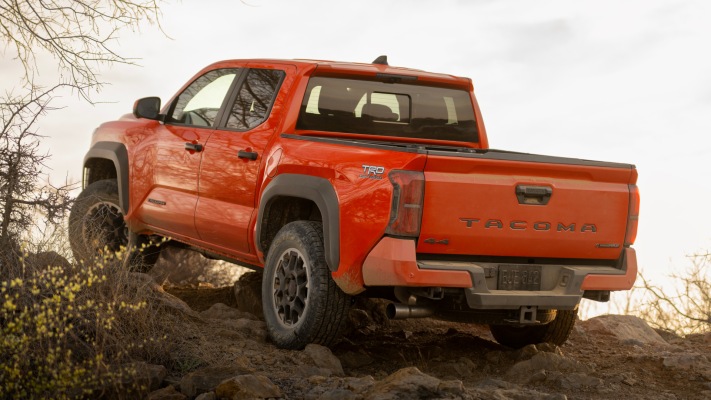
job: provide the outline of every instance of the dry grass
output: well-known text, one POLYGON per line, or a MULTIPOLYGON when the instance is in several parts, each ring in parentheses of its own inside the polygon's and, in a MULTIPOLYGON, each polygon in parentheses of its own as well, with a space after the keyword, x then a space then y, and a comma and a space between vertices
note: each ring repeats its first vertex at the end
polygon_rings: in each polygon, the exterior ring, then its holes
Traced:
MULTIPOLYGON (((102 392, 115 391, 117 386, 131 386, 133 370, 130 363, 138 360, 158 364, 170 364, 172 348, 182 334, 177 327, 190 315, 171 303, 170 296, 166 294, 146 275, 129 272, 124 251, 108 253, 92 262, 82 265, 71 264, 55 253, 46 253, 32 256, 26 253, 15 261, 10 257, 5 257, 0 285, 0 392, 0 398, 73 398, 92 397, 102 392)), ((124 393, 146 388, 121 388, 124 393)))

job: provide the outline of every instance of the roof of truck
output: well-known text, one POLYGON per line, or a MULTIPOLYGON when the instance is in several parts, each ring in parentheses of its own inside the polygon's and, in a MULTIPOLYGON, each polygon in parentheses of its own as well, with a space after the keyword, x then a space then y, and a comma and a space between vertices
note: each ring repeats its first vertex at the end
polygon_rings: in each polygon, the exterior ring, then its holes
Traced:
POLYGON ((290 60, 282 59, 268 59, 242 59, 226 60, 215 63, 207 67, 211 70, 214 66, 234 63, 243 64, 256 64, 293 65, 300 69, 305 69, 316 68, 318 71, 318 75, 351 75, 374 76, 377 74, 382 74, 398 76, 413 76, 428 81, 434 81, 446 84, 461 85, 471 86, 471 79, 447 74, 429 72, 417 69, 392 66, 386 64, 347 62, 323 60, 301 59, 294 59, 290 60))

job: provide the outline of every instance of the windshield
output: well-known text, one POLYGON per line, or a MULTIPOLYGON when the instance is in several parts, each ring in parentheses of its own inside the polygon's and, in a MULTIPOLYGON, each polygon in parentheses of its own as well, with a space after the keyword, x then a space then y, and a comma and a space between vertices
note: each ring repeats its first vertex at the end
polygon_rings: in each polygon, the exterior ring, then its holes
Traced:
POLYGON ((296 129, 302 129, 430 139, 471 142, 478 142, 478 136, 473 108, 468 91, 403 83, 389 83, 377 81, 319 77, 314 77, 310 79, 301 107, 296 129))

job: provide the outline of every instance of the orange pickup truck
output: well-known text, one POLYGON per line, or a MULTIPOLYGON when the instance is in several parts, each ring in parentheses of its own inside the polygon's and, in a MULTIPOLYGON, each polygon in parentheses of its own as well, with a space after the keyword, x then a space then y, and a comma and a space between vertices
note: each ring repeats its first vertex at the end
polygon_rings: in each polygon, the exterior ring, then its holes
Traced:
POLYGON ((133 113, 97 128, 84 161, 83 187, 70 216, 70 240, 76 259, 88 260, 104 249, 115 250, 127 245, 135 269, 149 269, 165 245, 181 246, 263 272, 262 305, 271 339, 280 347, 301 348, 309 343, 331 344, 338 339, 354 295, 392 299, 387 311, 391 318, 428 317, 488 324, 497 341, 512 348, 545 341, 562 344, 572 330, 581 298, 607 302, 611 291, 631 289, 637 273, 635 251, 631 248, 636 236, 639 199, 634 165, 491 150, 471 79, 389 66, 383 55, 370 64, 306 60, 232 60, 215 63, 200 71, 162 107, 159 97, 140 98, 134 105, 133 113))

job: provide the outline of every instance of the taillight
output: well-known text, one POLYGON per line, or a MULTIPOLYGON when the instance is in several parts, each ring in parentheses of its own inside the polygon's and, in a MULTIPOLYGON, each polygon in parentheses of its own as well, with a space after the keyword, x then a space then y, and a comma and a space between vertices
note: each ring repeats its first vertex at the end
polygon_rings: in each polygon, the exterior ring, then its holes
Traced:
POLYGON ((424 196, 424 173, 415 171, 397 171, 390 171, 389 178, 393 186, 393 198, 391 208, 390 218, 386 233, 391 235, 400 236, 408 236, 415 237, 419 235, 422 215, 422 208, 424 196))
POLYGON ((635 185, 629 185, 629 203, 627 227, 624 244, 626 246, 631 246, 635 241, 637 233, 640 204, 640 195, 638 187, 635 185))

